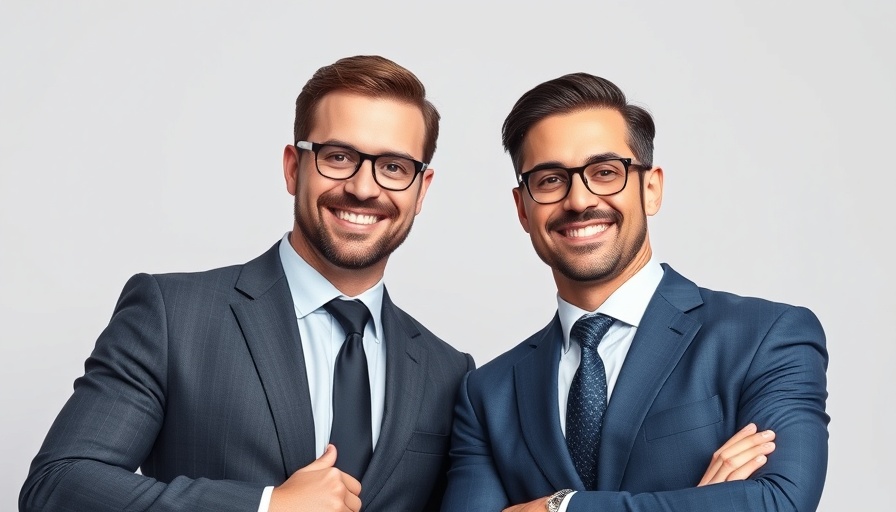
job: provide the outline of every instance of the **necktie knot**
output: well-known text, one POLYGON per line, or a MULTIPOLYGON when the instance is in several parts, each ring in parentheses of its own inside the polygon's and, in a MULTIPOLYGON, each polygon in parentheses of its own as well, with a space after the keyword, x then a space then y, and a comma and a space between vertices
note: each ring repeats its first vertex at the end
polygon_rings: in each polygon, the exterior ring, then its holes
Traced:
POLYGON ((577 340, 583 348, 594 350, 598 345, 614 321, 612 317, 599 313, 584 315, 575 322, 570 332, 571 337, 577 340))
POLYGON ((344 300, 337 298, 325 304, 323 308, 336 319, 342 327, 346 335, 357 334, 363 336, 364 328, 371 316, 367 307, 359 300, 344 300))

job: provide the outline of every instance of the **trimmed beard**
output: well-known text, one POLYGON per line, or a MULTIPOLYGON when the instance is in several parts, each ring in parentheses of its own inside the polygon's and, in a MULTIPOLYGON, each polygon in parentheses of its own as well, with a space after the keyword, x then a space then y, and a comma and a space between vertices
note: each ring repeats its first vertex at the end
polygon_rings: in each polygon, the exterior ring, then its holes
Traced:
MULTIPOLYGON (((344 269, 356 270, 368 268, 388 257, 406 240, 413 224, 413 219, 404 231, 383 235, 374 241, 371 248, 354 249, 352 241, 362 242, 367 239, 367 235, 357 234, 348 235, 348 243, 339 244, 321 222, 315 226, 299 214, 298 193, 294 205, 294 218, 307 242, 330 263, 344 269)), ((326 194, 319 197, 317 203, 318 209, 332 208, 371 207, 370 202, 358 201, 350 196, 342 195, 335 197, 326 194)), ((376 209, 388 218, 397 218, 399 211, 392 205, 380 205, 376 209)))
MULTIPOLYGON (((641 229, 636 233, 631 245, 627 247, 618 246, 610 247, 608 254, 599 259, 587 257, 600 249, 606 242, 599 242, 585 246, 575 248, 571 258, 564 254, 553 253, 546 249, 535 246, 536 253, 544 263, 559 272, 568 279, 580 282, 603 281, 616 276, 634 260, 647 237, 647 222, 645 217, 641 229)), ((613 220, 618 234, 621 230, 624 220, 619 212, 611 211, 589 210, 580 215, 572 215, 552 221, 552 225, 560 225, 577 221, 585 221, 599 218, 613 220)), ((554 229, 549 224, 548 229, 554 229)))

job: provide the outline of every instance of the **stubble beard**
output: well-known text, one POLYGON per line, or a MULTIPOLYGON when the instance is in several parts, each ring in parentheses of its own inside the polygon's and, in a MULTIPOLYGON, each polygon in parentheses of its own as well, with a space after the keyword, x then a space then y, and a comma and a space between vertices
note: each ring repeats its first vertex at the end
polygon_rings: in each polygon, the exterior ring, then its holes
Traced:
MULTIPOLYGON (((314 225, 300 213, 297 194, 294 206, 294 214, 295 220, 307 242, 330 263, 343 269, 358 270, 369 268, 387 258, 406 240, 413 224, 412 218, 406 229, 393 233, 387 233, 374 240, 372 245, 362 245, 369 239, 369 235, 359 234, 346 234, 341 241, 336 240, 332 233, 322 223, 314 225)), ((329 196, 321 196, 317 203, 317 209, 322 210, 337 203, 344 206, 357 206, 363 203, 347 198, 341 198, 336 202, 329 196)), ((397 215, 397 211, 389 211, 388 216, 394 219, 397 215)))
MULTIPOLYGON (((647 224, 645 218, 632 243, 625 246, 618 245, 606 247, 607 253, 601 256, 596 254, 601 248, 611 242, 599 242, 585 246, 576 247, 567 252, 552 252, 546 248, 536 246, 536 253, 549 266, 571 281, 583 282, 604 281, 620 275, 637 256, 647 237, 647 224)), ((617 234, 621 233, 624 219, 618 214, 614 222, 617 234)))

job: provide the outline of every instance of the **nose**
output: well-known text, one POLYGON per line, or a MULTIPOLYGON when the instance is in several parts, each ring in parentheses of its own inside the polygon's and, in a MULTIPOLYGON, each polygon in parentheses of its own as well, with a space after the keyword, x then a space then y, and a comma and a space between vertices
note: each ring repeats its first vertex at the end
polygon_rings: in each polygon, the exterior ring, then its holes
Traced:
POLYGON ((381 189, 374 179, 373 162, 369 159, 364 159, 359 169, 351 178, 347 180, 344 189, 348 193, 352 195, 361 201, 379 196, 381 189))
POLYGON ((600 200, 599 196, 592 193, 585 185, 585 179, 582 173, 578 173, 572 179, 569 192, 563 202, 564 208, 570 211, 581 212, 593 207, 597 206, 600 200))

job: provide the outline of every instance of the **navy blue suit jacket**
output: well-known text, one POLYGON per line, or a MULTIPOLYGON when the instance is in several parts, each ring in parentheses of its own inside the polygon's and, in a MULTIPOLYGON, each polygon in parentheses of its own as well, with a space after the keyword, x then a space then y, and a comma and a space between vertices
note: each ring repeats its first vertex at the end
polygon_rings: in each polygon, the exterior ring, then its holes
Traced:
MULTIPOLYGON (((21 511, 257 511, 264 486, 276 485, 315 459, 314 427, 305 365, 292 297, 276 244, 262 256, 246 264, 197 273, 135 276, 126 284, 107 329, 101 334, 69 401, 57 417, 31 467, 20 496, 21 511)), ((447 345, 394 305, 384 293, 381 316, 387 350, 385 411, 380 437, 361 485, 365 512, 403 510, 437 510, 444 486, 453 409, 460 380, 472 367, 472 359, 447 345)))
MULTIPOLYGON (((713 511, 816 510, 821 495, 827 465, 828 417, 825 412, 827 355, 824 334, 816 317, 808 309, 702 289, 664 265, 665 274, 648 306, 623 365, 604 418, 599 454, 597 491, 575 493, 567 511, 713 511), (696 488, 715 450, 748 422, 776 431, 776 451, 751 479, 696 488)), ((549 495, 562 488, 585 489, 573 465, 560 427, 557 396, 557 378, 562 336, 557 316, 546 327, 508 352, 469 374, 462 385, 455 411, 449 482, 442 511, 493 511, 549 495)))

